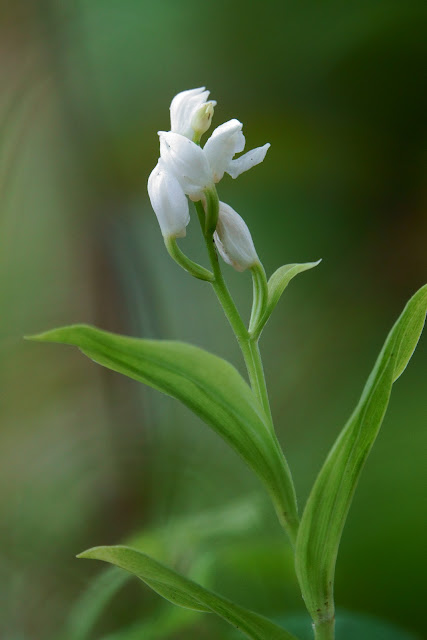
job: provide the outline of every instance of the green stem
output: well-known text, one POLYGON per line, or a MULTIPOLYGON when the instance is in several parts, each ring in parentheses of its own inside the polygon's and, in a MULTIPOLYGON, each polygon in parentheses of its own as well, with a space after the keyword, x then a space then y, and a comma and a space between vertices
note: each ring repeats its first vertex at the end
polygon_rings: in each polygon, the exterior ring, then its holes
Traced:
POLYGON ((227 318, 235 334, 240 345, 242 341, 248 340, 249 336, 248 331, 230 294, 222 274, 220 267, 217 253, 214 244, 213 237, 213 233, 206 233, 205 229, 206 225, 205 214, 201 201, 195 203, 196 209, 205 239, 209 257, 212 267, 214 279, 213 278, 212 285, 219 300, 223 308, 227 318))
MULTIPOLYGON (((249 333, 233 300, 223 277, 213 239, 212 234, 205 234, 207 248, 212 267, 214 278, 212 285, 229 322, 236 336, 244 358, 250 381, 251 386, 254 392, 265 412, 268 419, 271 430, 273 430, 272 418, 261 358, 257 343, 251 340, 249 333)), ((196 202, 196 207, 201 225, 203 230, 205 227, 205 214, 201 202, 196 202)))
POLYGON ((315 640, 334 640, 335 636, 335 618, 331 618, 333 619, 326 620, 322 622, 315 623, 313 624, 314 636, 315 640))
POLYGON ((269 421, 269 425, 274 433, 273 422, 263 366, 260 352, 258 342, 249 338, 244 345, 241 346, 250 379, 251 385, 263 408, 269 421))
POLYGON ((293 551, 295 552, 296 542, 300 523, 299 518, 297 500, 291 472, 289 466, 274 432, 273 431, 272 436, 274 440, 279 462, 282 472, 286 478, 286 482, 282 486, 280 494, 271 495, 275 510, 279 521, 284 530, 287 534, 291 543, 293 551))
POLYGON ((208 270, 188 258, 181 250, 176 242, 176 238, 172 236, 169 236, 164 238, 165 245, 169 254, 182 268, 195 277, 199 279, 212 282, 214 278, 213 274, 208 270))
POLYGON ((212 237, 216 229, 218 221, 219 211, 219 199, 215 188, 216 187, 212 186, 204 190, 204 194, 206 199, 206 206, 205 223, 204 234, 206 238, 212 237))
POLYGON ((221 305, 237 339, 244 358, 252 390, 263 408, 267 419, 267 425, 273 437, 276 446, 281 468, 287 478, 285 495, 277 496, 273 500, 279 520, 294 546, 299 525, 298 512, 295 491, 289 468, 275 434, 264 373, 261 356, 258 345, 258 339, 253 338, 246 327, 233 300, 223 277, 213 239, 213 233, 205 232, 206 226, 205 211, 201 202, 196 202, 195 206, 204 235, 214 277, 211 283, 221 305))

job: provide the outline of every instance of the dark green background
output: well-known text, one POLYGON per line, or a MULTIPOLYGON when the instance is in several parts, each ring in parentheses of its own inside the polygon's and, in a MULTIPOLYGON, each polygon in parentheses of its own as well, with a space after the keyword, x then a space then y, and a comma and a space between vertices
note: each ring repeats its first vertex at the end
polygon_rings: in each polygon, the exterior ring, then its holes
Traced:
MULTIPOLYGON (((80 320, 132 335, 189 340, 242 365, 237 347, 208 285, 188 277, 167 256, 145 186, 158 154, 157 129, 169 129, 168 106, 174 93, 205 84, 217 101, 214 126, 234 116, 243 122, 248 148, 272 142, 265 163, 234 181, 227 177, 219 185, 220 197, 245 217, 268 274, 282 264, 323 258, 322 265, 293 282, 266 330, 262 345, 274 416, 303 503, 330 445, 353 407, 389 328, 412 293, 427 279, 426 111, 427 13, 424 2, 367 0, 227 2, 116 0, 4 0, 0 4, 0 382, 1 406, 0 459, 0 588, 2 637, 8 640, 61 639, 65 615, 101 565, 73 559, 76 553, 95 544, 119 542, 144 527, 173 526, 175 518, 247 496, 258 490, 257 483, 238 458, 202 424, 174 402, 93 365, 70 348, 23 343, 22 335, 80 320)), ((337 568, 336 601, 342 608, 379 616, 422 635, 425 616, 423 548, 423 450, 426 446, 426 337, 405 374, 396 385, 383 429, 365 469, 343 537, 337 568)), ((264 522, 220 546, 214 538, 205 548, 214 554, 209 582, 232 598, 267 615, 286 615, 303 609, 276 522, 266 504, 264 522)), ((160 601, 133 581, 107 609, 92 638, 99 638, 141 616, 160 615, 160 601)), ((218 638, 227 631, 205 615, 195 629, 164 638, 218 638)), ((249 308, 250 276, 223 268, 245 314, 249 308)), ((195 220, 181 246, 202 262, 206 260, 195 220)))

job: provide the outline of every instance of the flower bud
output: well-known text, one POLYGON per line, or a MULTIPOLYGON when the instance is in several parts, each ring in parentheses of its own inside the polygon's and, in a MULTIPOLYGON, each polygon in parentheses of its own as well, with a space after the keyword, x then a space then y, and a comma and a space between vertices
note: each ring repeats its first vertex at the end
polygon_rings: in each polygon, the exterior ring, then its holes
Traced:
POLYGON ((198 109, 198 110, 193 116, 191 124, 194 131, 194 135, 193 140, 198 141, 201 137, 210 127, 212 119, 214 112, 214 102, 208 102, 198 109))
POLYGON ((255 265, 259 260, 252 239, 250 232, 246 224, 239 214, 228 205, 220 201, 219 206, 219 213, 217 226, 214 234, 214 238, 218 251, 225 262, 231 265, 238 271, 242 271, 255 265))
POLYGON ((160 160, 150 175, 148 181, 148 191, 151 203, 158 219, 162 234, 165 238, 172 237, 184 237, 186 234, 186 227, 190 221, 188 201, 179 183, 173 174, 167 171, 160 160))
POLYGON ((180 92, 173 99, 170 106, 171 131, 192 139, 196 136, 200 137, 209 128, 213 113, 213 108, 217 103, 214 101, 206 102, 210 92, 203 87, 194 89, 180 92), (201 111, 207 110, 207 114, 211 116, 207 119, 202 114, 198 115, 201 111), (199 118, 202 118, 203 122, 199 122, 199 118))
POLYGON ((160 152, 162 161, 167 171, 173 174, 180 184, 184 192, 196 201, 201 199, 204 191, 207 187, 211 186, 213 181, 212 174, 208 161, 202 149, 196 144, 184 136, 173 132, 159 132, 160 140, 160 152))

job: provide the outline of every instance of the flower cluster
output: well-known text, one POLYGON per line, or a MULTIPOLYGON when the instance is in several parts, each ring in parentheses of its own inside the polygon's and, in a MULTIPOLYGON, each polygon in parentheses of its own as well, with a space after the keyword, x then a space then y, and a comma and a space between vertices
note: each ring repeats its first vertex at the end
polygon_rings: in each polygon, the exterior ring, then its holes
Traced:
MULTIPOLYGON (((202 148, 199 139, 209 129, 216 101, 208 101, 209 92, 202 87, 178 93, 173 99, 170 107, 171 131, 159 131, 160 143, 160 157, 148 180, 148 191, 152 206, 157 216, 165 241, 171 238, 184 237, 190 219, 188 198, 195 202, 201 201, 206 210, 206 194, 214 192, 216 197, 215 186, 227 172, 233 179, 263 161, 270 144, 256 148, 236 158, 234 156, 244 150, 245 140, 242 130, 242 123, 233 119, 217 127, 202 148)), ((224 260, 239 270, 251 267, 258 259, 248 227, 240 216, 228 205, 219 202, 218 215, 212 230, 217 248, 224 260)))

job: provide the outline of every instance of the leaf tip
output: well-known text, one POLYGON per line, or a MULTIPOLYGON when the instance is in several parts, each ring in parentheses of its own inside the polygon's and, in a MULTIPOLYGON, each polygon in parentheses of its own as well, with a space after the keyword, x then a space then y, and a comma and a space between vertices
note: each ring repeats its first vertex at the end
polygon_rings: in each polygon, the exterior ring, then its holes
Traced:
POLYGON ((93 547, 86 550, 76 555, 77 560, 78 559, 101 559, 102 554, 102 550, 106 549, 106 547, 100 546, 97 547, 93 547))
POLYGON ((321 257, 320 259, 319 259, 315 261, 304 263, 302 263, 303 269, 303 271, 308 270, 309 270, 318 266, 323 260, 321 257))
MULTIPOLYGON (((69 341, 71 333, 81 332, 93 329, 90 325, 84 324, 76 324, 73 325, 56 328, 36 334, 29 335, 25 335, 24 339, 29 341, 40 342, 67 343, 69 341)), ((73 344, 70 340, 69 344, 73 344)))
POLYGON ((52 337, 52 334, 56 332, 55 328, 54 330, 49 330, 45 332, 37 333, 39 334, 24 335, 23 338, 24 340, 38 342, 45 342, 54 341, 52 337))

